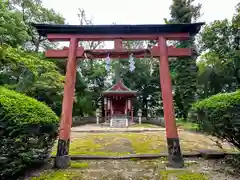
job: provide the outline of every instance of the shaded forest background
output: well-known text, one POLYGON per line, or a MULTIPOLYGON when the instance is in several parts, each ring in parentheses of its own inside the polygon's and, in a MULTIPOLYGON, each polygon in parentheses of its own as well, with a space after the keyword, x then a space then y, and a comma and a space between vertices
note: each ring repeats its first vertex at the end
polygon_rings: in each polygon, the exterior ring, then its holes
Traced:
MULTIPOLYGON (((67 61, 56 59, 50 60, 45 58, 43 53, 46 49, 53 48, 59 48, 61 45, 57 43, 51 43, 44 37, 39 36, 30 23, 68 24, 64 17, 53 9, 48 9, 43 6, 41 0, 0 0, 0 85, 23 93, 47 104, 60 117, 66 62, 67 61)), ((190 47, 197 50, 199 57, 175 58, 169 59, 173 86, 174 100, 177 117, 186 119, 191 105, 198 100, 203 99, 222 92, 234 92, 239 88, 240 82, 240 2, 236 7, 235 13, 231 19, 219 20, 206 24, 196 38, 183 42, 169 42, 178 47, 190 47)), ((90 116, 95 114, 95 111, 101 98, 101 92, 105 90, 115 82, 116 78, 121 76, 124 80, 124 82, 129 88, 140 92, 134 108, 135 115, 140 107, 143 111, 143 116, 154 117, 162 116, 161 91, 159 85, 159 60, 148 57, 141 59, 135 59, 135 70, 130 73, 128 59, 123 59, 111 62, 111 72, 106 72, 105 67, 105 59, 93 60, 89 58, 78 62, 77 75, 74 103, 73 116, 90 116)), ((171 19, 165 19, 165 23, 191 23, 196 22, 203 12, 201 12, 201 4, 194 3, 194 0, 172 0, 172 4, 170 8, 171 19)), ((131 48, 152 47, 157 43, 153 41, 132 41, 130 42, 124 42, 124 46, 131 48)), ((88 25, 93 23, 87 16, 84 10, 80 8, 78 15, 80 25, 88 25)), ((89 49, 101 48, 105 46, 104 42, 83 42, 81 45, 89 49)))

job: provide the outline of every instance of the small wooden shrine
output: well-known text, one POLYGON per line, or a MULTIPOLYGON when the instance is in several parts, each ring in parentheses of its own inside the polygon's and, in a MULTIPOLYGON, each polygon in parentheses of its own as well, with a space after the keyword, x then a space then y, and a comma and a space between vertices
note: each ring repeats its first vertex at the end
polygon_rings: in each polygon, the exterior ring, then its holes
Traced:
MULTIPOLYGON (((132 102, 133 98, 135 98, 137 94, 137 91, 134 91, 130 89, 125 86, 122 79, 118 79, 117 83, 107 90, 102 92, 102 94, 104 98, 104 102, 105 120, 107 122, 112 122, 111 120, 114 118, 125 118, 125 120, 133 122, 133 107, 132 102)), ((129 122, 125 123, 128 124, 128 123, 129 122)))

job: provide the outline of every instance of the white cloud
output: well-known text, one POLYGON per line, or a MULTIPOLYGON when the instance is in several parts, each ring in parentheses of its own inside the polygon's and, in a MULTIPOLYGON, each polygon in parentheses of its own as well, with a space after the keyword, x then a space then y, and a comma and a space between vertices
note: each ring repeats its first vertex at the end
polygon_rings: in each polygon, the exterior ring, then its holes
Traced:
MULTIPOLYGON (((77 16, 78 8, 84 9, 89 17, 94 19, 94 24, 112 24, 114 21, 118 24, 159 24, 164 23, 163 18, 169 17, 169 7, 172 1, 170 0, 127 0, 116 1, 110 0, 86 0, 82 1, 78 0, 43 0, 44 7, 52 8, 63 15, 67 20, 71 24, 79 24, 77 16)), ((240 1, 238 0, 200 0, 196 0, 196 3, 201 2, 203 15, 199 21, 210 22, 217 19, 231 18, 234 12, 236 4, 240 1)))

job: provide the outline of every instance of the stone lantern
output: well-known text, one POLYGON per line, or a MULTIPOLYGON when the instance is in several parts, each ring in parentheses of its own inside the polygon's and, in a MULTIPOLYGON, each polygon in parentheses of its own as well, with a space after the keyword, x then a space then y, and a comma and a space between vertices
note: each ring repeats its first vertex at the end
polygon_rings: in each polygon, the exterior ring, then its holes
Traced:
POLYGON ((142 111, 140 108, 138 111, 139 123, 140 125, 141 123, 142 111))
POLYGON ((96 111, 96 124, 99 124, 100 111, 99 107, 96 111))

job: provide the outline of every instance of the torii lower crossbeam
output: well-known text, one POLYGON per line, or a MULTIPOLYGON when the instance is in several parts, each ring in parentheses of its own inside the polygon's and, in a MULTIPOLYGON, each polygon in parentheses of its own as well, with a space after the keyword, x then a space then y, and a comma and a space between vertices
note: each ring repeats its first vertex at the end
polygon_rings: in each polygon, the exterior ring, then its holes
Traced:
MULTIPOLYGON (((159 47, 156 46, 150 49, 119 49, 102 49, 88 50, 84 50, 84 48, 80 47, 77 48, 76 57, 81 59, 86 58, 88 57, 92 59, 101 58, 105 58, 109 55, 110 58, 128 58, 131 53, 136 58, 144 58, 149 57, 160 58, 159 47)), ((189 48, 180 48, 168 47, 167 49, 168 57, 179 57, 190 56, 195 53, 189 48)), ((45 54, 47 58, 67 58, 69 53, 69 49, 67 48, 62 49, 64 50, 47 50, 45 54)))

